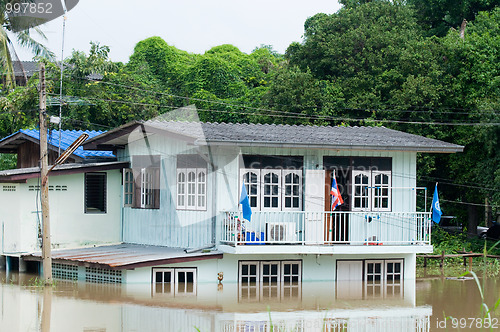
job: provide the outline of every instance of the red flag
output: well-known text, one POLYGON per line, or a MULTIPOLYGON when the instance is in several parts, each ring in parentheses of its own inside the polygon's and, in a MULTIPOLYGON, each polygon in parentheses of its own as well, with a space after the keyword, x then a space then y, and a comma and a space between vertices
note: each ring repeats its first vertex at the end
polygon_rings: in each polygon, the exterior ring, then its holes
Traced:
POLYGON ((332 181, 332 185, 330 195, 331 193, 331 211, 333 211, 340 205, 344 203, 344 202, 338 189, 337 181, 336 180, 335 175, 335 171, 333 174, 332 181))

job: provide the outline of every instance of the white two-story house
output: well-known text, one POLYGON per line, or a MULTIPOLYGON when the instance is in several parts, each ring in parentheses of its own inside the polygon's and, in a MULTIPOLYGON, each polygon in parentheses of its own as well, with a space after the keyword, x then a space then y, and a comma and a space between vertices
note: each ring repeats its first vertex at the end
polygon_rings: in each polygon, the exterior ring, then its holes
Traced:
MULTIPOLYGON (((222 281, 240 285, 239 292, 261 292, 265 284, 292 291, 304 281, 364 280, 376 287, 383 284, 399 284, 403 279, 415 279, 416 254, 432 252, 430 213, 425 210, 427 190, 416 186, 416 153, 454 153, 464 150, 461 146, 380 127, 341 127, 211 123, 164 121, 131 122, 90 139, 83 146, 88 151, 112 151, 118 159, 114 167, 121 170, 121 182, 108 182, 107 190, 120 194, 119 213, 113 214, 113 229, 110 234, 120 233, 120 245, 53 251, 53 259, 61 276, 87 281, 153 284, 162 292, 196 292, 197 283, 222 281), (243 219, 239 202, 242 186, 245 186, 252 212, 250 220, 243 219), (331 197, 332 175, 336 179, 344 204, 331 211, 331 197)), ((66 220, 76 233, 81 231, 76 215, 74 220, 66 220)), ((32 252, 22 256, 27 260, 40 260, 40 253, 32 252)), ((96 227, 94 234, 84 234, 90 238, 103 236, 103 231, 96 227)))
POLYGON ((463 151, 462 146, 379 127, 334 127, 156 121, 130 123, 86 141, 85 149, 109 150, 115 152, 119 161, 129 162, 131 166, 123 171, 122 243, 162 248, 173 253, 162 258, 107 265, 122 272, 122 282, 151 282, 173 287, 182 282, 214 282, 222 271, 224 281, 254 286, 265 283, 289 284, 304 281, 361 280, 377 283, 415 278, 416 253, 432 252, 430 213, 425 211, 425 203, 418 210, 417 201, 425 201, 427 192, 416 184, 416 153, 453 153, 463 151), (332 211, 330 193, 334 173, 345 204, 332 211), (239 203, 242 185, 245 185, 252 211, 251 221, 243 218, 239 203))

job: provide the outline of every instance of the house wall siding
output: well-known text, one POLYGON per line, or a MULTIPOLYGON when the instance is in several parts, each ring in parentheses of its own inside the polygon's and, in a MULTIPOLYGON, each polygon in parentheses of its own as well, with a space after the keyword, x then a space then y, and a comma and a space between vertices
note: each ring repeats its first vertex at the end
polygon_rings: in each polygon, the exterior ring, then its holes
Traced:
POLYGON ((155 135, 145 140, 141 140, 128 144, 128 150, 124 154, 125 158, 136 155, 157 155, 161 156, 160 177, 160 209, 143 209, 127 207, 123 208, 123 238, 124 242, 141 244, 158 245, 181 248, 206 246, 213 243, 211 221, 213 196, 209 194, 214 183, 214 175, 209 164, 208 166, 206 210, 201 211, 191 210, 177 210, 176 201, 176 159, 178 154, 196 154, 197 152, 206 153, 206 151, 190 146, 178 140, 173 140, 168 137, 155 135))
MULTIPOLYGON (((120 159, 131 160, 134 155, 161 155, 160 196, 160 209, 141 209, 127 207, 123 209, 123 238, 125 242, 185 248, 196 248, 213 244, 213 231, 217 241, 221 236, 219 227, 212 228, 213 221, 212 216, 217 216, 219 226, 223 216, 223 211, 237 210, 240 190, 239 175, 242 154, 297 156, 303 156, 305 169, 323 169, 323 156, 353 156, 392 157, 392 187, 414 187, 416 182, 416 152, 388 151, 331 150, 321 149, 258 147, 211 147, 210 155, 216 168, 215 173, 210 165, 208 165, 207 192, 207 209, 203 211, 176 210, 176 159, 178 154, 191 154, 202 153, 209 156, 208 147, 197 147, 168 136, 152 135, 145 139, 137 140, 128 144, 127 149, 120 153, 120 159)), ((415 211, 415 201, 411 190, 397 190, 405 193, 393 192, 392 211, 415 211)))

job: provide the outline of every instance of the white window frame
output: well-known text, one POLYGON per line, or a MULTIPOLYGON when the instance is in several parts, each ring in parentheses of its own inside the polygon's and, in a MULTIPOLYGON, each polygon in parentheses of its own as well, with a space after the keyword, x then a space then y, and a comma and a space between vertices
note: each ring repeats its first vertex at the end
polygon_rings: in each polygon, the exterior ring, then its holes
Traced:
POLYGON ((249 198, 250 204, 252 209, 258 211, 260 210, 261 196, 261 180, 260 169, 240 169, 240 178, 239 193, 238 197, 242 196, 241 195, 241 188, 243 183, 245 183, 247 194, 249 198), (246 174, 250 174, 248 173, 252 173, 256 175, 256 182, 248 183, 245 179, 246 174), (250 187, 251 186, 256 186, 256 193, 254 194, 250 187), (252 205, 252 198, 256 198, 255 199, 256 204, 252 205))
POLYGON ((177 205, 177 209, 186 209, 187 201, 187 180, 186 176, 187 176, 185 169, 177 169, 177 175, 176 179, 177 187, 176 201, 177 205), (183 176, 183 181, 180 180, 180 176, 183 176))
POLYGON ((385 285, 385 264, 384 260, 365 260, 364 269, 365 267, 364 273, 365 295, 366 297, 370 296, 374 298, 384 297, 385 285), (368 272, 368 264, 373 264, 373 273, 368 272), (376 264, 380 264, 380 272, 376 273, 376 264), (373 276, 373 280, 368 280, 369 275, 373 276), (380 280, 376 280, 375 276, 380 276, 380 280), (369 289, 372 292, 369 296, 369 289))
POLYGON ((239 299, 243 299, 243 294, 245 294, 245 300, 259 301, 259 299, 265 295, 268 297, 274 297, 272 292, 277 292, 277 299, 297 297, 301 298, 302 266, 302 260, 281 261, 253 260, 251 261, 239 261, 238 268, 238 279, 239 299), (284 273, 286 264, 291 265, 289 274, 285 275, 284 273), (269 273, 264 275, 264 265, 270 265, 269 273), (243 265, 248 266, 248 274, 243 275, 243 265), (298 265, 298 269, 297 273, 293 273, 293 269, 292 265, 298 265), (273 265, 277 267, 277 271, 274 275, 271 271, 273 265), (251 273, 251 266, 255 266, 255 273, 251 273), (264 281, 264 277, 269 277, 269 281, 264 281), (289 281, 285 281, 285 277, 289 277, 289 281), (253 298, 252 292, 254 292, 256 298, 253 298), (244 283, 243 278, 248 278, 244 283), (275 281, 271 281, 271 278, 275 278, 275 281), (296 276, 297 281, 293 281, 296 276), (295 289, 296 297, 294 294, 295 289))
POLYGON ((126 168, 123 172, 123 206, 126 207, 133 207, 134 203, 134 198, 135 184, 133 170, 130 168, 126 168))
POLYGON ((197 200, 197 191, 196 193, 197 182, 196 175, 197 173, 195 168, 189 168, 187 169, 186 170, 186 209, 189 210, 197 210, 196 202, 197 200))
POLYGON ((282 170, 282 211, 302 211, 302 171, 298 170, 282 170), (293 183, 289 184, 286 183, 286 176, 291 175, 293 180, 294 175, 298 176, 298 184, 293 183), (291 207, 286 207, 286 200, 289 196, 291 200, 291 207), (293 200, 295 197, 298 198, 298 206, 296 207, 293 206, 293 200), (298 195, 293 195, 293 188, 298 185, 298 195), (287 186, 291 186, 292 188, 290 196, 287 193, 287 186))
POLYGON ((153 271, 152 281, 153 285, 153 294, 158 294, 157 289, 157 288, 161 284, 162 288, 161 294, 169 294, 174 295, 175 277, 175 269, 173 268, 154 268, 153 271), (159 272, 163 274, 165 273, 169 273, 171 274, 170 281, 165 283, 164 279, 164 275, 162 275, 162 281, 160 282, 156 280, 156 273, 158 273, 159 272), (168 287, 168 292, 164 291, 168 287))
POLYGON ((282 174, 281 170, 271 169, 262 169, 261 172, 261 211, 281 211, 282 201, 282 174), (268 184, 265 183, 265 177, 270 174, 271 182, 268 184), (273 198, 277 198, 277 206, 274 207, 272 206, 273 198), (265 204, 266 198, 269 198, 270 206, 266 208, 265 204), (266 196, 266 186, 270 186, 270 194, 266 196), (272 182, 274 174, 277 178, 277 182, 272 182), (273 187, 277 187, 277 191, 275 194, 273 191, 273 187))
POLYGON ((281 277, 281 266, 280 261, 260 261, 260 276, 261 284, 267 286, 268 286, 272 283, 271 279, 275 278, 276 280, 276 284, 280 284, 282 278, 281 277), (269 272, 268 274, 264 274, 264 267, 265 265, 269 265, 269 272), (276 266, 277 267, 276 274, 272 274, 272 266, 276 266), (264 278, 269 278, 269 280, 264 282, 264 278))
POLYGON ((366 171, 352 170, 352 186, 351 209, 353 211, 360 211, 387 212, 392 210, 392 171, 366 171), (379 195, 375 196, 380 189, 375 187, 375 178, 380 175, 388 177, 388 184, 380 187, 383 189, 387 189, 387 195, 379 195), (376 207, 376 198, 380 199, 387 198, 388 203, 388 207, 376 207), (362 176, 368 179, 368 184, 356 184, 356 176, 362 176), (367 206, 356 206, 356 200, 358 197, 361 201, 364 198, 368 199, 367 206), (357 187, 360 187, 361 195, 356 195, 356 191, 357 187), (362 190, 366 186, 366 191, 362 190), (366 196, 362 194, 366 192, 366 196))
POLYGON ((196 295, 197 291, 197 268, 153 268, 152 271, 153 294, 158 294, 156 290, 159 284, 162 284, 162 290, 161 294, 170 294, 175 296, 190 295, 196 295), (187 291, 187 287, 188 283, 184 282, 184 291, 179 291, 180 282, 179 273, 193 273, 193 281, 192 283, 193 287, 193 291, 187 291), (156 277, 156 272, 167 273, 171 273, 170 282, 166 282, 162 280, 161 282, 157 282, 156 277), (165 287, 169 287, 170 292, 165 292, 165 287))
POLYGON ((141 183, 140 190, 141 196, 140 198, 141 208, 154 208, 154 186, 155 182, 154 179, 155 175, 154 173, 154 169, 150 168, 141 168, 141 183))
POLYGON ((208 173, 207 168, 177 168, 176 187, 176 205, 178 210, 200 210, 205 211, 207 208, 207 203, 208 173), (179 182, 179 175, 184 173, 184 182, 179 182), (194 180, 190 182, 189 174, 194 173, 194 180), (199 176, 203 173, 203 177, 199 176))
POLYGON ((197 192, 196 195, 196 204, 197 210, 206 210, 207 198, 207 169, 201 168, 197 168, 196 173, 196 182, 197 180, 196 187, 197 192))
POLYGON ((281 261, 281 295, 282 299, 301 298, 301 294, 302 278, 301 280, 302 272, 302 261, 281 261), (297 274, 293 274, 293 265, 298 265, 298 270, 297 274), (285 265, 290 265, 290 273, 286 274, 285 269, 285 265), (289 279, 288 281, 284 281, 287 276, 289 279), (296 277, 298 281, 292 281, 296 277), (294 291, 296 292, 296 296, 294 295, 294 291))
POLYGON ((401 259, 396 259, 392 260, 385 260, 384 268, 385 270, 385 276, 384 280, 390 281, 393 282, 393 283, 398 282, 402 282, 404 276, 403 272, 404 268, 404 261, 401 259), (387 269, 388 264, 400 264, 400 272, 394 272, 394 266, 393 268, 393 272, 391 273, 388 272, 388 267, 387 269), (393 278, 390 280, 388 278, 390 274, 393 278), (395 279, 394 276, 396 276, 399 275, 399 279, 395 279))
POLYGON ((365 279, 363 279, 367 282, 372 282, 376 281, 375 276, 379 275, 380 277, 380 283, 383 283, 385 274, 385 261, 383 260, 365 260, 365 273, 364 271, 365 279), (370 264, 374 264, 374 269, 372 273, 368 273, 368 265, 370 264), (375 272, 375 264, 380 264, 380 272, 378 273, 375 272), (369 274, 373 276, 373 280, 368 280, 368 279, 369 274))
POLYGON ((175 276, 174 294, 177 296, 180 295, 196 295, 197 291, 197 269, 195 268, 175 268, 174 274, 175 276), (179 278, 179 273, 183 273, 185 274, 189 273, 193 273, 193 291, 188 291, 187 288, 188 282, 184 281, 184 289, 181 293, 179 290, 180 283, 179 278))
MULTIPOLYGON (((245 185, 252 209, 252 210, 257 211, 302 211, 303 205, 303 174, 302 170, 263 169, 255 169, 245 168, 240 170, 239 192, 241 196, 241 189, 243 182, 245 185), (268 196, 272 202, 272 198, 278 198, 278 207, 265 207, 264 204, 266 198, 264 178, 269 174, 274 174, 278 176, 278 193, 273 195, 268 196), (291 197, 293 206, 293 196, 288 196, 286 193, 286 187, 285 178, 290 174, 297 175, 299 180, 297 185, 299 190, 298 194, 299 206, 297 207, 286 207, 285 204, 286 198, 291 197), (249 176, 252 172, 256 176, 257 182, 249 184, 247 179, 244 178, 249 176), (251 190, 250 185, 257 187, 255 192, 251 190), (252 204, 252 198, 255 203, 257 204, 252 204)), ((290 184, 293 186, 296 184, 290 184)))
POLYGON ((370 171, 357 171, 353 170, 352 173, 352 211, 370 211, 371 207, 371 193, 370 189, 371 185, 371 176, 370 171), (368 180, 366 184, 360 183, 361 184, 356 183, 356 179, 359 175, 364 178, 365 176, 368 180), (366 199, 368 203, 364 207, 362 203, 361 206, 356 206, 356 199, 360 199, 360 203, 366 199), (360 190, 360 194, 358 195, 356 194, 356 190, 359 186, 360 190))
POLYGON ((249 279, 244 283, 242 278, 248 277, 246 278, 255 278, 255 283, 259 283, 260 273, 260 262, 258 261, 240 261, 239 264, 239 269, 238 273, 239 277, 239 284, 245 286, 249 285, 252 281, 249 279), (248 274, 243 275, 243 265, 247 265, 249 266, 248 270, 248 274), (256 273, 251 275, 250 271, 250 266, 255 266, 256 268, 256 273))
POLYGON ((296 277, 298 278, 297 282, 301 284, 302 278, 301 280, 302 272, 302 261, 281 261, 281 282, 285 284, 286 285, 292 285, 293 281, 293 278, 296 277), (298 273, 296 274, 293 273, 293 269, 291 265, 290 274, 285 274, 285 265, 288 265, 286 264, 293 265, 298 265, 298 273), (290 279, 289 281, 285 281, 285 277, 289 277, 290 279))
POLYGON ((385 260, 385 272, 386 270, 385 277, 386 285, 385 289, 386 293, 386 296, 403 296, 404 290, 403 286, 404 270, 404 263, 403 259, 398 259, 394 260, 385 260), (388 272, 388 264, 400 264, 400 272, 396 273, 393 265, 393 272, 391 273, 388 272), (393 278, 399 274, 399 279, 393 278), (391 280, 389 280, 389 276, 393 276, 391 280))
POLYGON ((392 182, 391 171, 373 171, 372 174, 372 186, 371 184, 372 190, 372 211, 391 211, 391 201, 392 197, 391 192, 392 182), (388 176, 388 185, 381 184, 383 185, 378 185, 375 180, 377 176, 388 176), (380 203, 384 198, 387 198, 387 207, 376 206, 377 200, 378 199, 380 203), (387 195, 383 195, 383 190, 387 190, 387 195), (378 194, 378 190, 382 190, 382 193, 378 194))

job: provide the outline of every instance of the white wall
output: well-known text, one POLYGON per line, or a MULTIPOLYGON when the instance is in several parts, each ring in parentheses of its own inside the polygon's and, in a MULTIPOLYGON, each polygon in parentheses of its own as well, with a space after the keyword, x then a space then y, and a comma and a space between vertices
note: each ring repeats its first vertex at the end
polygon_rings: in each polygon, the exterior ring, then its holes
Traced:
MULTIPOLYGON (((49 177, 48 186, 67 186, 67 191, 49 191, 50 220, 51 228, 51 242, 53 248, 68 248, 107 243, 116 243, 121 241, 121 172, 117 170, 107 171, 107 213, 86 214, 84 210, 84 173, 77 174, 53 176, 49 177)), ((16 254, 35 251, 39 250, 38 243, 38 227, 41 227, 41 212, 37 215, 36 211, 41 211, 39 192, 29 190, 29 186, 38 186, 38 179, 29 179, 26 183, 16 185, 16 192, 8 192, 0 191, 0 222, 3 226, 4 232, 2 237, 3 245, 3 255, 16 254)))
MULTIPOLYGON (((388 254, 360 255, 354 254, 348 255, 274 255, 260 255, 224 254, 224 258, 156 266, 154 267, 184 267, 197 268, 198 283, 210 283, 217 282, 217 272, 223 272, 224 276, 224 283, 238 283, 238 273, 239 261, 271 261, 302 260, 302 282, 331 282, 335 280, 336 276, 336 260, 361 260, 392 259, 404 259, 404 280, 415 280, 415 270, 416 258, 415 254, 388 254)), ((146 284, 151 283, 152 277, 152 267, 148 267, 126 271, 126 284, 146 284)))

